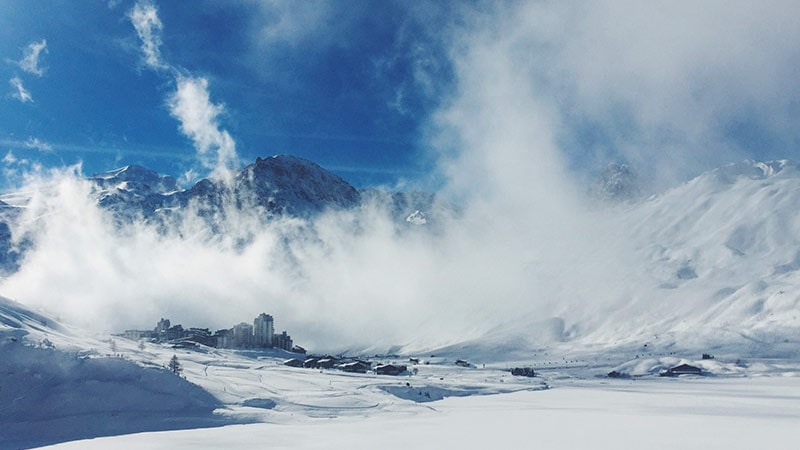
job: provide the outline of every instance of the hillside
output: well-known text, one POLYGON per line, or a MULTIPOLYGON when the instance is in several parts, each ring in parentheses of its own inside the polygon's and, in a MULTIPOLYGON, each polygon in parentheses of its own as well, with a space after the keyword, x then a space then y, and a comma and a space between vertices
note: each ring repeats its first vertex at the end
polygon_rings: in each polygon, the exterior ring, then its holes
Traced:
POLYGON ((123 352, 131 351, 131 345, 110 340, 101 341, 59 324, 55 319, 32 311, 13 301, 0 297, 0 383, 0 448, 25 448, 76 439, 140 432, 225 425, 232 421, 213 413, 222 403, 201 388, 171 373, 158 364, 131 361, 121 357, 123 352))

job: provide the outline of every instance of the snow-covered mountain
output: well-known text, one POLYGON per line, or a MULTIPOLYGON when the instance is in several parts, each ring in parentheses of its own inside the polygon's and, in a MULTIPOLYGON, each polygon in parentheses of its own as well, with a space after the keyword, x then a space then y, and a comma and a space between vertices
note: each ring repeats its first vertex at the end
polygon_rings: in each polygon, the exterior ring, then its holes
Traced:
POLYGON ((89 181, 95 185, 99 205, 113 211, 122 217, 132 217, 134 213, 150 219, 164 209, 185 208, 189 203, 196 202, 202 208, 223 212, 227 209, 249 209, 260 208, 263 214, 269 216, 286 214, 295 216, 306 217, 328 208, 345 208, 354 206, 359 200, 359 192, 340 178, 310 161, 286 155, 281 155, 263 159, 259 158, 239 172, 230 183, 220 180, 203 179, 187 190, 179 189, 174 178, 162 175, 141 166, 129 166, 89 177, 89 181))
POLYGON ((735 352, 750 348, 779 355, 787 354, 798 355, 800 340, 800 295, 795 288, 800 282, 800 172, 797 165, 786 161, 763 162, 745 161, 713 170, 669 191, 631 206, 619 206, 613 223, 631 253, 630 272, 623 277, 628 286, 619 290, 624 293, 611 301, 602 318, 586 319, 583 325, 588 332, 581 339, 623 342, 677 344, 697 348, 718 346, 735 352))
POLYGON ((328 208, 349 208, 354 206, 360 201, 360 195, 357 190, 341 178, 310 161, 287 155, 280 155, 267 158, 257 158, 256 162, 245 167, 236 177, 233 188, 234 195, 239 203, 244 206, 258 206, 271 213, 286 214, 303 217, 328 208))
POLYGON ((120 218, 128 220, 138 217, 153 219, 190 205, 196 207, 207 217, 214 217, 218 220, 232 210, 257 212, 265 220, 279 216, 288 216, 308 218, 328 209, 346 209, 358 206, 362 200, 373 200, 387 197, 392 216, 404 220, 409 214, 432 207, 435 195, 425 193, 400 193, 369 190, 362 193, 340 177, 310 161, 289 155, 277 155, 259 159, 243 168, 230 182, 219 180, 203 179, 188 189, 180 190, 174 178, 162 175, 141 166, 129 166, 92 176, 87 179, 95 186, 94 190, 100 206, 112 211, 120 218))
POLYGON ((482 336, 440 349, 436 353, 484 352, 491 348, 503 348, 506 353, 522 356, 547 347, 573 348, 615 348, 638 352, 666 354, 679 348, 737 356, 758 354, 785 357, 800 357, 800 267, 800 167, 788 161, 761 162, 745 161, 716 169, 663 193, 642 200, 608 204, 595 217, 598 240, 608 240, 594 249, 580 248, 573 266, 544 267, 534 261, 530 276, 543 279, 541 285, 561 287, 553 290, 547 308, 509 320, 482 336), (542 310, 553 315, 543 316, 542 310))

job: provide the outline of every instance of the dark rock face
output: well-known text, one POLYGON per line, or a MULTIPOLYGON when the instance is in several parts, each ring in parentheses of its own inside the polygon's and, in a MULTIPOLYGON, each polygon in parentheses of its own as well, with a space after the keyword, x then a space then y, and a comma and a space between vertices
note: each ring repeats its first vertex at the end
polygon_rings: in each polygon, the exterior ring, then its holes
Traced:
POLYGON ((622 164, 610 163, 601 174, 594 187, 593 192, 595 196, 610 201, 618 202, 638 199, 642 194, 642 182, 638 175, 631 167, 626 164, 622 164))
POLYGON ((327 208, 349 208, 357 205, 360 200, 360 193, 344 180, 314 163, 303 159, 285 155, 263 158, 258 158, 256 162, 245 167, 235 179, 233 191, 240 208, 253 205, 265 208, 269 213, 306 217, 322 211, 327 208))
POLYGON ((31 243, 26 239, 18 239, 16 243, 13 238, 12 225, 19 215, 19 209, 0 201, 0 276, 8 275, 17 271, 25 251, 30 247, 31 243))

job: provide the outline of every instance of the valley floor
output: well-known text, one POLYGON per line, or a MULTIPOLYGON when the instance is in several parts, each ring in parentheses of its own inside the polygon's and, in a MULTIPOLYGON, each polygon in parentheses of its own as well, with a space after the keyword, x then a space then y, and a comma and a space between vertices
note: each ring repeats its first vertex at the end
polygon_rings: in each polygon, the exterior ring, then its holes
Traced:
MULTIPOLYGON (((603 377, 609 367, 577 359, 536 363, 547 367, 532 378, 511 376, 506 362, 465 368, 454 365, 451 357, 426 358, 408 368, 418 373, 397 377, 347 373, 336 370, 303 369, 283 366, 284 355, 213 350, 199 351, 174 350, 154 345, 140 352, 128 347, 128 357, 145 365, 164 364, 175 353, 184 366, 184 376, 217 398, 222 406, 215 411, 218 427, 137 433, 63 443, 51 447, 61 449, 188 448, 197 449, 246 448, 258 443, 270 448, 499 448, 503 447, 560 449, 593 448, 695 448, 712 449, 795 448, 800 439, 800 363, 782 360, 757 360, 729 362, 722 360, 688 361, 703 367, 708 376, 658 377, 659 368, 686 361, 674 357, 638 358, 615 367, 633 376, 622 380, 603 377)), ((388 362, 409 363, 399 357, 388 362)), ((119 342, 118 347, 133 345, 119 342)))
POLYGON ((540 448, 548 449, 617 448, 794 449, 800 441, 800 377, 767 376, 760 377, 627 380, 573 380, 547 390, 446 399, 415 408, 401 400, 395 405, 363 409, 359 414, 331 419, 298 416, 283 423, 263 423, 215 428, 135 434, 60 444, 51 448, 66 449, 172 449, 181 448, 206 449, 263 447, 292 449, 363 448, 540 448))
POLYGON ((681 355, 672 347, 601 347, 579 351, 574 346, 554 347, 533 352, 482 354, 453 349, 434 355, 370 357, 372 363, 406 364, 408 371, 399 376, 347 373, 339 370, 292 368, 282 363, 293 354, 281 351, 239 351, 208 348, 178 349, 165 345, 82 335, 11 303, 0 303, 0 450, 49 446, 59 449, 158 449, 283 448, 287 449, 368 448, 532 448, 555 449, 609 448, 686 449, 795 449, 800 441, 800 358, 782 348, 783 357, 767 359, 727 352, 706 360, 697 351, 681 355), (701 369, 703 376, 659 377, 660 371, 686 363, 701 369), (512 376, 509 368, 536 367, 536 377, 512 376), (181 377, 166 369, 173 357, 181 363, 181 377), (465 368, 454 363, 468 354, 477 359, 465 368), (621 378, 605 377, 613 369, 621 378))

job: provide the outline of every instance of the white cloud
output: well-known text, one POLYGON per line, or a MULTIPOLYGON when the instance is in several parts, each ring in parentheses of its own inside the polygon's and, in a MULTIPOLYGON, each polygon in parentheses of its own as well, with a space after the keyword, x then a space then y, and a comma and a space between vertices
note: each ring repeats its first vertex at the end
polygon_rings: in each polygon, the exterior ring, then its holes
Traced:
POLYGON ((218 123, 218 117, 224 110, 223 106, 211 102, 208 90, 208 82, 205 78, 179 77, 177 81, 177 90, 168 100, 168 105, 173 116, 180 121, 180 131, 192 140, 202 164, 206 168, 215 170, 219 176, 235 164, 237 158, 234 140, 226 130, 221 130, 218 123))
POLYGON ((13 152, 9 150, 6 154, 3 159, 3 163, 8 165, 16 163, 18 161, 16 157, 13 153, 13 152))
POLYGON ((25 147, 42 151, 47 152, 52 151, 53 149, 52 145, 42 141, 35 137, 30 137, 24 143, 25 147))
POLYGON ((25 88, 22 81, 19 77, 14 77, 9 80, 9 84, 15 89, 11 94, 12 97, 17 99, 24 103, 29 102, 33 102, 32 96, 25 88))
POLYGON ((312 0, 304 2, 265 1, 258 3, 258 34, 263 44, 270 45, 277 43, 287 43, 291 45, 297 45, 303 43, 317 36, 326 36, 331 37, 327 31, 342 21, 333 20, 332 9, 336 6, 331 2, 320 0, 312 0))
POLYGON ((142 0, 136 3, 133 9, 129 12, 129 17, 142 43, 141 49, 144 55, 145 64, 154 69, 163 69, 168 68, 168 65, 162 61, 160 47, 162 43, 161 38, 161 33, 163 29, 162 21, 160 21, 156 7, 150 1, 142 0))
POLYGON ((19 67, 26 72, 39 76, 43 76, 45 68, 40 67, 40 64, 39 60, 42 53, 47 53, 47 44, 45 38, 40 41, 31 43, 24 49, 23 59, 18 62, 19 67))
POLYGON ((160 53, 162 25, 156 7, 148 0, 139 0, 128 15, 142 42, 142 48, 147 66, 154 69, 168 69, 175 78, 176 90, 167 100, 171 115, 180 121, 180 131, 191 139, 196 149, 200 164, 205 168, 211 170, 213 176, 226 179, 229 171, 237 162, 235 142, 228 132, 220 128, 218 117, 224 110, 223 106, 211 103, 208 88, 208 82, 206 78, 181 75, 184 70, 180 70, 163 61, 160 53))
MULTIPOLYGON (((793 147, 800 120, 795 100, 800 94, 800 83, 795 75, 800 69, 800 28, 793 19, 800 13, 800 3, 789 1, 769 1, 757 4, 741 1, 674 2, 660 3, 612 0, 587 2, 527 2, 497 9, 497 13, 486 22, 494 34, 485 38, 505 40, 514 44, 505 51, 516 58, 514 67, 536 91, 536 103, 555 110, 559 116, 554 124, 566 133, 575 133, 575 123, 588 124, 605 137, 604 150, 630 161, 652 178, 661 178, 665 185, 732 160, 757 156, 762 150, 734 140, 732 131, 743 124, 756 128, 779 146, 793 147)), ((487 55, 479 64, 492 64, 493 55, 487 55)), ((604 157, 586 149, 585 158, 604 157)))

